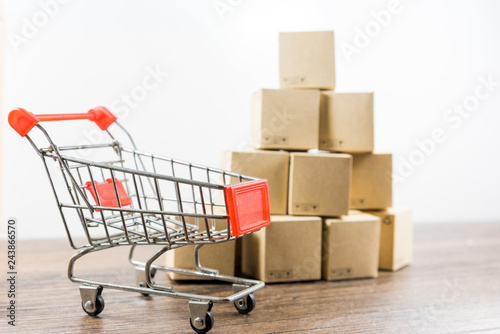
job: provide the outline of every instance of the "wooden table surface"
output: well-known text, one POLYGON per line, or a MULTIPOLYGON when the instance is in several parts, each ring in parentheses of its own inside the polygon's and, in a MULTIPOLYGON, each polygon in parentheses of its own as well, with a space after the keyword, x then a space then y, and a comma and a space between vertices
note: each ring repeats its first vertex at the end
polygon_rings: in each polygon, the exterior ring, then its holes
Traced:
MULTIPOLYGON (((316 333, 464 333, 478 332, 500 333, 500 224, 479 224, 421 224, 415 226, 415 257, 412 265, 398 272, 381 272, 378 279, 357 280, 337 282, 315 282, 284 284, 268 284, 266 288, 255 293, 257 305, 254 311, 247 315, 239 315, 232 304, 216 304, 212 310, 215 320, 214 329, 209 333, 288 333, 293 332, 316 333)), ((16 332, 43 333, 98 333, 109 332, 132 333, 194 333, 189 326, 187 301, 157 296, 146 298, 134 293, 105 289, 103 295, 107 306, 98 318, 89 317, 81 310, 78 286, 66 278, 67 261, 73 252, 66 240, 44 241, 18 241, 18 257, 19 263, 16 332)), ((117 248, 90 258, 78 267, 76 273, 91 276, 100 280, 134 282, 134 269, 126 262, 127 248, 117 248)), ((230 285, 207 283, 174 283, 175 288, 194 293, 229 292, 230 285)), ((7 322, 5 307, 7 286, 2 278, 2 306, 0 332, 14 332, 7 322)))

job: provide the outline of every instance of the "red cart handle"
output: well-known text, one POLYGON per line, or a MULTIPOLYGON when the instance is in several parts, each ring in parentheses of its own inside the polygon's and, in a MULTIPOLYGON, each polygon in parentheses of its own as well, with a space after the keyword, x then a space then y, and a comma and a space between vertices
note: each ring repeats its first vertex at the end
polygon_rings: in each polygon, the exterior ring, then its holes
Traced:
POLYGON ((23 137, 36 125, 40 122, 49 121, 78 120, 83 119, 87 119, 96 123, 100 129, 105 130, 113 123, 117 120, 117 117, 112 114, 107 108, 100 106, 90 110, 86 113, 62 114, 54 114, 36 115, 22 108, 13 109, 9 114, 8 119, 10 126, 23 137))

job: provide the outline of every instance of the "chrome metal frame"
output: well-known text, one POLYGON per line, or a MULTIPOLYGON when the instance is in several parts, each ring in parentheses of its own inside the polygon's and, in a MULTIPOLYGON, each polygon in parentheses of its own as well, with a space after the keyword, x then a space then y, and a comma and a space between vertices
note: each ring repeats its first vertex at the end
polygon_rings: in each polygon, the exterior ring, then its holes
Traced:
POLYGON ((157 295, 188 299, 192 326, 201 332, 209 330, 207 317, 213 303, 240 301, 266 285, 261 281, 222 275, 216 270, 202 267, 199 258, 199 251, 203 245, 233 240, 223 191, 227 185, 256 180, 257 178, 179 160, 138 151, 131 136, 120 124, 116 123, 131 143, 132 149, 126 148, 107 130, 111 143, 57 147, 43 126, 35 125, 49 144, 46 148, 40 148, 30 136, 25 136, 42 160, 71 246, 79 251, 69 260, 67 275, 71 282, 79 283, 83 309, 90 315, 98 315, 104 306, 101 294, 103 288, 115 289, 149 295, 157 295), (130 246, 129 261, 136 268, 137 286, 132 286, 99 281, 79 277, 74 275, 76 261, 89 254, 103 251, 118 246, 130 246), (225 297, 192 294, 174 291, 173 287, 154 283, 154 274, 158 271, 169 272, 213 279, 233 283, 233 293, 225 297), (155 264, 158 259, 169 250, 190 244, 196 244, 194 253, 196 270, 169 267, 155 264), (103 206, 94 181, 103 183, 107 176, 111 179, 118 204, 117 207, 103 206), (85 150, 101 150, 110 149, 116 153, 116 159, 106 161, 86 160, 73 154, 85 150), (144 263, 134 259, 134 251, 137 245, 161 245, 144 263), (131 206, 122 206, 117 184, 120 177, 132 202, 131 206), (54 176, 49 168, 48 161, 57 162, 64 183, 62 188, 56 185, 54 176), (69 223, 78 221, 76 226, 84 232, 86 242, 76 243, 69 223), (84 189, 90 185, 84 183, 85 178, 90 183, 95 194, 95 203, 92 203, 84 189), (67 218, 67 210, 77 215, 78 219, 67 218), (185 177, 179 177, 179 168, 185 177))
MULTIPOLYGON (((136 268, 144 269, 147 287, 135 287, 91 280, 78 277, 74 275, 74 269, 76 261, 84 256, 94 252, 112 248, 112 246, 100 248, 89 248, 81 250, 71 258, 68 267, 68 278, 73 282, 85 285, 95 286, 153 295, 161 295, 178 298, 207 301, 210 301, 214 303, 233 302, 246 296, 264 287, 265 283, 261 281, 218 274, 218 270, 202 268, 198 260, 195 265, 203 270, 193 270, 162 266, 153 264, 159 257, 169 250, 167 247, 163 247, 159 250, 145 262, 136 261, 133 257, 135 246, 130 247, 129 260, 136 268), (154 283, 151 274, 153 270, 176 273, 191 276, 203 277, 226 282, 245 286, 246 288, 226 297, 218 297, 192 294, 180 292, 174 292, 174 287, 159 285, 154 283)), ((199 259, 198 253, 202 245, 195 247, 195 259, 199 259)))

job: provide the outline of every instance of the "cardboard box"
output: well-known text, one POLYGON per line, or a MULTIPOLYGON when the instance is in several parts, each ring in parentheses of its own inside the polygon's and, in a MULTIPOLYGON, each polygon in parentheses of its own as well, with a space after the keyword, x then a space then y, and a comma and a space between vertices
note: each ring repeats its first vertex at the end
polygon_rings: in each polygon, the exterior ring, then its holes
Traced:
POLYGON ((279 38, 279 52, 280 86, 283 88, 317 88, 335 90, 335 58, 334 35, 334 31, 321 31, 319 32, 288 32, 280 33, 279 38))
POLYGON ((375 154, 370 153, 366 154, 353 154, 353 164, 350 203, 350 208, 355 209, 385 209, 392 206, 393 199, 392 164, 392 154, 375 154))
POLYGON ((224 151, 221 155, 221 168, 241 174, 267 179, 269 187, 270 209, 272 214, 286 214, 287 210, 287 196, 288 184, 289 162, 289 153, 280 151, 224 151))
POLYGON ((410 209, 404 208, 388 208, 387 210, 379 211, 368 211, 367 213, 380 217, 381 221, 380 251, 379 256, 379 269, 396 271, 406 266, 412 262, 413 256, 413 228, 412 213, 410 209))
POLYGON ((322 278, 326 280, 340 280, 358 278, 378 277, 378 266, 380 235, 380 219, 373 215, 357 213, 332 219, 325 219, 323 225, 322 269, 322 278))
POLYGON ((351 176, 352 160, 351 156, 346 154, 321 154, 299 153, 292 153, 290 161, 289 195, 288 210, 289 214, 296 215, 328 216, 327 217, 346 215, 348 212, 351 176))
POLYGON ((265 282, 275 282, 317 280, 321 278, 321 241, 322 225, 321 218, 315 217, 271 216, 271 225, 257 232, 242 237, 242 272, 265 282))
POLYGON ((352 153, 371 152, 374 150, 374 128, 373 93, 347 93, 321 92, 320 122, 319 149, 324 150, 352 153))
POLYGON ((253 147, 259 149, 275 149, 298 150, 305 150, 317 148, 319 132, 319 119, 320 97, 319 90, 266 89, 262 89, 252 94, 251 105, 251 139, 253 147))
MULTIPOLYGON (((204 245, 200 251, 200 263, 202 267, 219 270, 219 274, 234 276, 235 270, 235 240, 204 245)), ((166 266, 171 267, 195 270, 194 251, 196 245, 186 245, 166 252, 166 266)), ((196 276, 191 276, 168 272, 169 278, 173 280, 208 280, 208 278, 196 276)), ((206 231, 204 219, 197 219, 190 217, 186 217, 186 223, 199 226, 199 231, 206 231)), ((214 220, 217 230, 224 229, 227 223, 225 220, 214 220)), ((209 221, 210 225, 214 221, 209 221)))

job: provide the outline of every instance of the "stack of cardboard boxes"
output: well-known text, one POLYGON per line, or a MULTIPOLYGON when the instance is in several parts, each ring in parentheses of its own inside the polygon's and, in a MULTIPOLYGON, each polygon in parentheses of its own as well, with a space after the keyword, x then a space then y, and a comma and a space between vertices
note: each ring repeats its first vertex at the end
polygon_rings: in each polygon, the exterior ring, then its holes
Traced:
MULTIPOLYGON (((200 258, 204 266, 217 268, 224 274, 232 275, 235 270, 267 282, 274 282, 324 279, 331 280, 370 277, 377 277, 378 269, 397 270, 410 263, 412 258, 412 219, 410 210, 392 208, 392 155, 374 153, 374 130, 373 93, 335 93, 334 32, 297 32, 280 34, 280 89, 262 89, 254 93, 251 100, 251 141, 254 151, 230 151, 222 153, 222 168, 244 174, 268 179, 269 187, 272 225, 238 240, 237 246, 212 245, 201 251, 200 258)), ((170 252, 168 264, 193 268, 192 249, 185 247, 170 252)))

